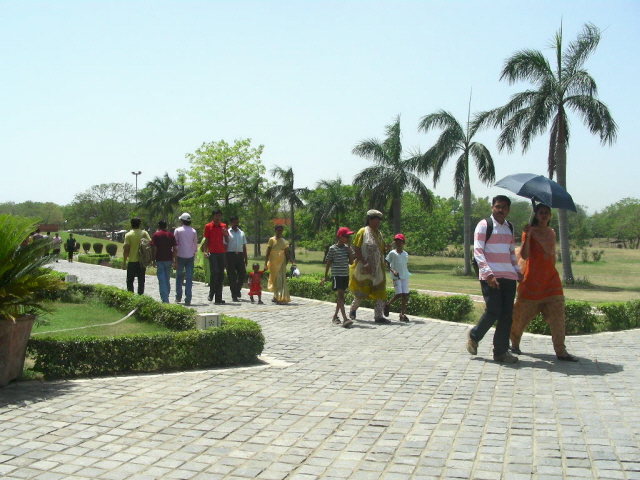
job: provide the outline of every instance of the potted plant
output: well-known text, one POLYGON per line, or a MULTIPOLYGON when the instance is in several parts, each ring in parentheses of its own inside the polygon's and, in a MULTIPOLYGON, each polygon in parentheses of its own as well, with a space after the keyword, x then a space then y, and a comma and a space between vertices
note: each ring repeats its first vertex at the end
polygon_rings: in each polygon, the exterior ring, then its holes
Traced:
POLYGON ((0 387, 21 376, 24 365, 27 344, 36 315, 46 309, 45 305, 46 293, 62 288, 62 282, 47 269, 41 268, 51 260, 46 254, 47 239, 39 239, 29 242, 24 241, 36 227, 33 219, 4 214, 0 214, 0 387))

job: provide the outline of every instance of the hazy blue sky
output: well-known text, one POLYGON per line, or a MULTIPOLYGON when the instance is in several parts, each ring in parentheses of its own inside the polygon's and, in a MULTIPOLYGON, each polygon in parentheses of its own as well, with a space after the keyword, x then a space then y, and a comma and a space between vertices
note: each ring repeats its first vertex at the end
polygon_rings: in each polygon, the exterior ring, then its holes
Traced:
MULTIPOLYGON (((599 98, 607 104, 620 128, 616 145, 603 147, 572 114, 572 134, 568 157, 568 187, 576 203, 587 206, 591 213, 625 197, 640 197, 638 155, 632 139, 640 133, 640 98, 637 80, 640 76, 640 3, 636 1, 449 1, 30 1, 0 1, 0 162, 0 201, 51 201, 66 205, 77 194, 99 183, 135 182, 131 170, 140 170, 139 187, 153 178, 189 166, 184 156, 206 142, 250 137, 255 145, 264 144, 263 162, 267 168, 293 166, 297 185, 312 187, 320 180, 341 177, 346 184, 371 162, 351 155, 352 146, 368 137, 383 138, 384 127, 400 114, 404 148, 427 150, 439 133, 419 134, 416 126, 422 117, 439 109, 449 110, 462 122, 466 121, 469 96, 473 88, 472 112, 497 107, 529 85, 498 82, 503 60, 521 48, 535 48, 553 54, 547 47, 563 21, 565 44, 574 39, 586 21, 603 29, 601 44, 585 65, 599 85, 599 98)), ((496 162, 497 178, 516 172, 546 173, 547 135, 538 138, 529 152, 497 153, 495 130, 485 130, 475 138, 489 146, 496 162)), ((446 197, 453 195, 451 167, 433 191, 446 197)), ((505 192, 472 182, 473 193, 484 196, 505 192)))

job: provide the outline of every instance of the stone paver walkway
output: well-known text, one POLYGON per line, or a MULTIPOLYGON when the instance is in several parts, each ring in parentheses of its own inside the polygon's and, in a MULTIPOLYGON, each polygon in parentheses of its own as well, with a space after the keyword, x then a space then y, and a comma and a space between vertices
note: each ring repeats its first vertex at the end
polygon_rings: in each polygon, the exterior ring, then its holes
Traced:
MULTIPOLYGON (((414 319, 408 324, 375 325, 371 311, 362 309, 352 330, 330 324, 334 305, 297 298, 288 306, 273 306, 267 293, 264 307, 244 301, 215 308, 206 301, 207 289, 200 283, 195 288, 194 309, 242 316, 260 323, 266 338, 265 363, 255 367, 47 382, 17 382, 0 390, 0 479, 284 479, 301 480, 324 479, 640 479, 640 331, 568 337, 568 349, 582 358, 579 364, 556 362, 550 338, 525 334, 519 364, 503 365, 491 361, 491 333, 479 347, 479 356, 471 357, 465 350, 466 325, 428 319, 414 319)), ((61 262, 55 268, 78 275, 82 281, 124 286, 124 271, 82 264, 61 262)), ((158 298, 156 278, 147 276, 147 293, 158 298)))

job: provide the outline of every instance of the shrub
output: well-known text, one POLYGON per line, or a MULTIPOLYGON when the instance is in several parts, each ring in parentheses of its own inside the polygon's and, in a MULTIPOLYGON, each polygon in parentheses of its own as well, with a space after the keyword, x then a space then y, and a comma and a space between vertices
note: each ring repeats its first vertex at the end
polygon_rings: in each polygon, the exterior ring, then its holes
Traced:
POLYGON ((83 242, 82 245, 83 251, 84 249, 85 254, 88 254, 91 247, 91 243, 89 242, 83 242))
POLYGON ((101 254, 104 246, 102 243, 98 242, 97 242, 93 244, 93 249, 96 254, 101 254))
POLYGON ((102 262, 106 260, 110 260, 112 258, 107 254, 89 254, 85 255, 78 255, 77 261, 90 264, 98 265, 102 262))
POLYGON ((604 254, 606 252, 603 250, 593 250, 591 253, 593 261, 595 262, 599 262, 604 254))
MULTIPOLYGON (((597 330, 598 323, 598 319, 588 302, 572 301, 567 301, 565 304, 565 328, 566 334, 592 333, 597 330)), ((551 334, 549 325, 542 319, 541 315, 538 315, 528 324, 527 331, 533 333, 547 335, 551 334)))
MULTIPOLYGON (((446 320, 457 322, 461 321, 473 311, 473 303, 467 295, 458 295, 446 297, 434 297, 411 290, 406 312, 406 314, 446 320)), ((292 295, 324 301, 336 302, 336 294, 331 289, 330 283, 320 284, 321 274, 313 274, 287 280, 290 292, 292 295)), ((363 300, 361 304, 364 307, 372 308, 374 302, 370 300, 363 300)), ((348 290, 345 294, 345 303, 350 303, 354 298, 348 290)), ((391 299, 394 295, 393 289, 387 289, 387 299, 391 299)), ((398 312, 399 304, 391 305, 391 311, 398 312)))
POLYGON ((73 377, 84 375, 110 375, 119 373, 164 371, 218 367, 255 363, 264 348, 264 338, 258 325, 248 320, 224 317, 220 327, 205 330, 181 332, 131 335, 112 337, 34 338, 29 339, 29 353, 35 357, 34 368, 49 378, 73 377))
POLYGON ((114 243, 108 243, 105 247, 106 252, 112 257, 115 257, 117 254, 118 249, 118 245, 114 243))
POLYGON ((625 302, 611 302, 602 304, 598 306, 598 309, 604 316, 606 323, 607 330, 613 330, 611 331, 639 328, 640 326, 640 300, 625 302))

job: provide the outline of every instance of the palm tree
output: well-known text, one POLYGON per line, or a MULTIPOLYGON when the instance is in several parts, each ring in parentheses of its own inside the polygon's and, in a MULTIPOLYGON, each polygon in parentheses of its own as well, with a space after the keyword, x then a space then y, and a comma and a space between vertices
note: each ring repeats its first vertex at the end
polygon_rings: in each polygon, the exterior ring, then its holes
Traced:
MULTIPOLYGON (((476 125, 488 124, 502 129, 498 142, 498 149, 512 151, 519 139, 524 154, 529 147, 533 138, 542 133, 550 126, 550 135, 548 159, 548 174, 550 179, 556 174, 558 183, 566 189, 566 151, 569 139, 569 123, 566 109, 574 110, 593 134, 598 134, 602 144, 611 144, 616 140, 617 126, 606 105, 597 99, 597 87, 595 81, 583 67, 584 62, 596 48, 600 40, 600 30, 591 23, 585 25, 575 41, 571 42, 563 53, 562 44, 562 26, 551 44, 555 53, 555 70, 540 51, 528 49, 517 52, 505 61, 500 79, 505 79, 511 84, 523 79, 530 82, 538 89, 529 90, 513 95, 506 105, 487 112, 480 113, 476 118, 476 125)), ((573 283, 568 234, 567 215, 566 210, 559 210, 558 217, 564 282, 573 283)))
POLYGON ((368 198, 369 208, 375 208, 385 211, 391 201, 391 209, 390 214, 393 224, 394 233, 399 233, 401 229, 401 212, 402 194, 405 190, 414 191, 427 211, 431 211, 432 194, 418 176, 428 172, 420 170, 420 164, 415 157, 407 159, 402 158, 403 151, 401 141, 400 117, 398 115, 395 122, 385 127, 387 137, 382 143, 377 139, 366 139, 353 148, 352 153, 361 157, 370 159, 376 164, 358 173, 354 179, 354 185, 362 189, 359 195, 363 195, 368 198))
POLYGON ((251 212, 253 219, 254 255, 255 259, 261 256, 260 242, 261 238, 261 222, 264 211, 264 203, 266 179, 261 176, 256 175, 246 182, 243 194, 244 200, 244 204, 250 206, 251 212))
POLYGON ((434 188, 439 180, 444 166, 449 159, 457 155, 454 177, 455 197, 459 198, 462 194, 463 205, 464 245, 464 275, 471 275, 471 257, 470 252, 471 230, 471 206, 470 167, 469 163, 470 157, 474 159, 480 180, 487 185, 495 182, 495 174, 494 163, 489 151, 483 144, 472 141, 478 127, 471 127, 468 114, 466 131, 452 114, 443 110, 439 110, 422 118, 417 129, 426 133, 433 128, 439 128, 444 129, 435 144, 424 154, 420 161, 423 162, 423 169, 432 171, 434 188))
POLYGON ((334 180, 321 180, 316 184, 316 188, 322 190, 309 200, 306 208, 311 212, 313 225, 319 230, 323 225, 332 224, 335 228, 339 228, 354 202, 356 198, 350 193, 350 188, 343 184, 339 176, 334 180))
POLYGON ((170 220, 175 212, 180 203, 188 195, 188 189, 185 185, 185 179, 184 174, 179 174, 176 180, 172 179, 167 172, 161 177, 156 177, 147 183, 144 189, 141 190, 139 195, 141 207, 145 208, 153 219, 160 218, 170 220))
POLYGON ((282 182, 280 185, 276 185, 270 188, 267 192, 267 196, 275 202, 282 202, 288 204, 290 211, 291 245, 290 249, 291 253, 291 258, 295 260, 295 234, 294 213, 295 207, 302 207, 304 204, 301 197, 309 192, 307 188, 294 188, 294 174, 292 168, 284 169, 278 166, 272 169, 270 173, 282 182))

